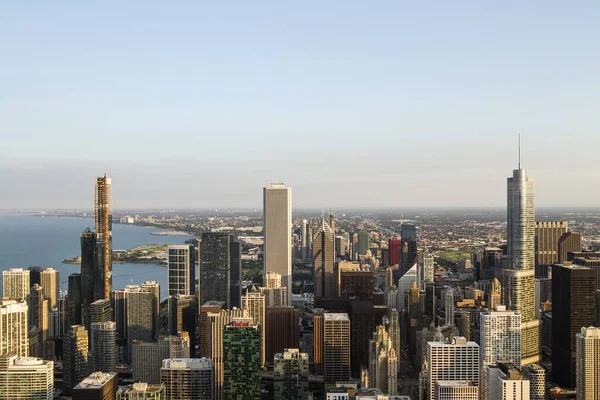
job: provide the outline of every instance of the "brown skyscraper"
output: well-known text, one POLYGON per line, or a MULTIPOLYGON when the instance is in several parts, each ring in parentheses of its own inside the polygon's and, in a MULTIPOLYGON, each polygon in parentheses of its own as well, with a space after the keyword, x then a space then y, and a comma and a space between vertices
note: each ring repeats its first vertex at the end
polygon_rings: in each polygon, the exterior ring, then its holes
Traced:
POLYGON ((335 262, 334 245, 335 238, 331 229, 323 217, 315 235, 313 246, 314 280, 314 292, 316 300, 331 298, 335 296, 336 292, 334 274, 334 266, 335 262))
POLYGON ((581 236, 579 233, 569 232, 565 232, 560 238, 558 244, 558 259, 557 263, 564 264, 568 259, 568 252, 581 252, 581 236))
POLYGON ((314 374, 317 375, 323 375, 324 339, 324 331, 323 327, 324 321, 324 309, 313 309, 313 352, 314 374))
POLYGON ((299 344, 299 330, 300 316, 299 312, 292 307, 266 307, 266 358, 268 363, 273 363, 275 353, 283 353, 286 348, 297 348, 299 344))
POLYGON ((373 300, 373 272, 368 270, 342 268, 341 264, 339 272, 340 276, 340 296, 344 298, 353 297, 362 300, 373 300))
POLYGON ((333 384, 336 382, 343 382, 348 381, 350 374, 350 320, 347 313, 325 313, 323 318, 324 324, 324 379, 326 384, 333 384))
POLYGON ((108 300, 112 284, 112 213, 110 201, 111 185, 111 178, 103 177, 97 177, 95 187, 94 215, 95 223, 95 232, 97 242, 102 240, 103 264, 103 276, 104 298, 108 300))
POLYGON ((544 278, 548 277, 548 272, 552 265, 558 262, 558 246, 560 237, 568 231, 568 222, 562 221, 557 222, 553 221, 547 221, 541 222, 537 221, 535 227, 535 274, 536 278, 544 278))

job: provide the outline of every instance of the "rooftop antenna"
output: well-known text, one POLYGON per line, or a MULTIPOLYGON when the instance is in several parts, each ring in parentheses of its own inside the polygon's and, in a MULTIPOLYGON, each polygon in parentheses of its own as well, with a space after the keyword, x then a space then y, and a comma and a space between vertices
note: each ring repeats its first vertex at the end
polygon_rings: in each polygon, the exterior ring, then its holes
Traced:
POLYGON ((519 151, 519 168, 518 168, 520 171, 521 167, 521 135, 519 132, 519 147, 518 145, 519 151))

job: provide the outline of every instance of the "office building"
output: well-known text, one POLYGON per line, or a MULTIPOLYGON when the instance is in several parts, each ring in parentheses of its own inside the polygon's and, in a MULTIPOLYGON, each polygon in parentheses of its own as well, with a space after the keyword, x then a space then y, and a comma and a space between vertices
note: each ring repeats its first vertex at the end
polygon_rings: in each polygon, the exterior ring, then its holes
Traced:
POLYGON ((167 249, 168 265, 167 264, 168 274, 168 295, 195 295, 195 276, 196 250, 194 246, 190 245, 169 245, 167 249))
POLYGON ((259 290, 261 294, 265 297, 265 307, 279 307, 288 306, 287 300, 288 300, 287 292, 287 288, 281 285, 281 278, 280 274, 272 272, 268 272, 265 277, 266 283, 266 287, 260 287, 259 290))
POLYGON ((313 311, 313 370, 315 375, 323 375, 324 343, 324 310, 319 308, 314 308, 313 311))
POLYGON ((40 284, 44 289, 44 293, 49 302, 49 308, 58 308, 58 299, 60 295, 60 278, 59 271, 52 268, 44 268, 40 273, 40 284))
POLYGON ((188 296, 176 295, 174 296, 169 296, 168 301, 169 314, 168 329, 170 335, 176 335, 180 332, 188 332, 190 339, 190 350, 191 356, 195 356, 196 340, 196 319, 197 317, 196 296, 188 296))
POLYGON ((254 285, 250 288, 249 288, 246 294, 242 296, 242 309, 247 311, 250 318, 252 318, 254 326, 258 329, 260 337, 260 353, 261 365, 266 365, 266 347, 265 336, 266 332, 265 325, 265 298, 254 285))
POLYGON ((27 268, 30 274, 30 285, 32 286, 37 283, 41 285, 41 274, 42 268, 38 266, 31 266, 27 268))
MULTIPOLYGON (((204 304, 200 307, 199 316, 200 339, 199 342, 200 357, 210 357, 209 341, 210 331, 210 325, 208 317, 208 313, 219 313, 226 304, 223 302, 211 301, 204 304)), ((241 304, 241 297, 240 302, 241 304)))
POLYGON ((577 400, 596 400, 600 399, 600 370, 598 366, 600 363, 600 328, 590 326, 587 328, 581 328, 581 332, 576 335, 576 378, 577 400))
POLYGON ((445 323, 448 327, 454 325, 454 316, 455 304, 454 289, 447 286, 444 290, 444 303, 445 319, 445 323))
POLYGON ((400 312, 407 309, 407 305, 405 303, 405 293, 410 290, 415 282, 417 282, 417 264, 414 264, 398 281, 398 311, 400 312))
POLYGON ((266 360, 269 364, 273 362, 273 358, 276 353, 283 353, 285 349, 298 347, 300 342, 299 334, 300 330, 300 312, 292 307, 266 307, 265 330, 266 360))
POLYGON ((264 224, 263 228, 264 242, 264 272, 276 272, 282 275, 282 285, 288 288, 288 304, 291 304, 292 286, 292 244, 291 240, 292 230, 292 189, 281 183, 274 183, 263 189, 263 204, 264 224))
MULTIPOLYGON (((366 254, 369 249, 369 241, 370 237, 369 232, 363 230, 358 232, 358 237, 357 246, 354 252, 359 254, 357 255, 366 255, 366 254)), ((314 249, 313 252, 314 254, 314 249)))
POLYGON ((200 301, 201 305, 208 301, 224 301, 229 309, 231 271, 230 252, 231 238, 229 233, 225 232, 203 232, 201 236, 201 244, 199 268, 199 281, 200 301))
POLYGON ((535 278, 547 278, 551 266, 558 263, 559 257, 558 252, 559 242, 561 238, 568 230, 568 222, 564 221, 537 221, 535 224, 535 278))
POLYGON ((242 246, 238 238, 232 235, 230 242, 230 289, 229 308, 241 308, 241 296, 242 290, 241 286, 242 272, 242 246))
MULTIPOLYGON (((37 353, 30 353, 31 356, 36 357, 44 357, 44 342, 48 339, 49 327, 49 314, 48 301, 45 297, 43 288, 40 285, 36 284, 30 289, 29 302, 29 326, 35 327, 39 330, 39 334, 37 338, 38 343, 34 346, 40 351, 37 353)), ((33 341, 30 337, 30 346, 33 341)))
POLYGON ((401 225, 401 236, 402 244, 400 248, 400 265, 398 278, 401 278, 411 267, 417 263, 417 230, 415 225, 406 223, 401 225))
POLYGON ((389 239, 388 244, 389 257, 389 261, 388 265, 392 266, 397 265, 399 265, 400 250, 401 244, 401 239, 399 238, 394 237, 389 239))
POLYGON ((473 342, 467 342, 465 338, 459 337, 454 337, 451 343, 439 342, 428 342, 427 347, 426 370, 426 387, 427 399, 435 400, 435 383, 439 381, 471 381, 475 386, 479 386, 479 346, 473 342))
POLYGON ((314 289, 315 300, 335 297, 336 289, 334 271, 335 262, 334 243, 334 233, 323 217, 316 232, 312 246, 313 250, 313 259, 314 271, 313 275, 314 289))
POLYGON ((300 230, 301 234, 300 238, 301 244, 301 257, 302 261, 307 262, 311 260, 310 242, 311 243, 313 238, 309 238, 308 231, 308 222, 306 219, 302 219, 300 230))
POLYGON ((110 400, 115 399, 118 388, 118 378, 116 373, 112 372, 108 373, 100 372, 93 372, 75 386, 72 391, 72 400, 110 400))
POLYGON ((258 328, 251 323, 243 320, 235 320, 225 327, 223 334, 223 367, 224 373, 223 396, 223 400, 235 400, 239 399, 260 400, 260 369, 261 365, 260 346, 260 336, 258 328))
POLYGON ((16 300, 23 300, 28 298, 30 290, 30 271, 20 268, 13 268, 2 272, 3 282, 3 297, 6 298, 16 300))
POLYGON ((552 380, 560 386, 567 388, 574 388, 576 384, 576 335, 581 332, 581 328, 591 326, 595 323, 596 305, 596 292, 595 271, 586 267, 574 265, 553 265, 552 270, 552 298, 559 300, 552 303, 552 380))
POLYGON ((73 325, 63 338, 63 372, 65 389, 69 391, 85 378, 88 374, 88 332, 83 325, 73 325))
POLYGON ((160 303, 161 299, 160 294, 160 284, 155 281, 145 281, 141 286, 142 288, 152 292, 154 300, 154 304, 152 313, 154 322, 153 335, 151 336, 155 337, 159 331, 160 315, 160 303))
POLYGON ((501 361, 508 361, 519 367, 521 364, 521 316, 513 311, 506 311, 506 306, 497 306, 495 311, 482 312, 480 315, 480 352, 482 365, 491 365, 501 361))
POLYGON ((546 372, 544 368, 537 364, 532 364, 523 368, 523 372, 524 374, 530 382, 530 400, 546 400, 546 372))
POLYGON ((299 352, 299 349, 291 348, 287 348, 281 353, 277 353, 274 357, 274 400, 308 400, 311 394, 309 388, 309 359, 308 354, 299 352))
POLYGON ((348 381, 350 374, 350 320, 348 314, 342 313, 323 313, 323 358, 324 380, 326 384, 331 384, 348 381))
POLYGON ((437 381, 435 384, 435 400, 479 400, 478 387, 471 381, 437 381))
POLYGON ((399 364, 397 355, 393 346, 393 342, 391 337, 383 325, 378 325, 369 343, 369 387, 379 389, 384 393, 391 395, 398 395, 398 376, 399 364))
POLYGON ((28 306, 26 302, 22 301, 2 299, 0 302, 0 355, 10 355, 14 354, 20 357, 27 357, 29 354, 28 331, 28 306))
POLYGON ((133 340, 151 341, 153 338, 154 321, 152 312, 154 308, 154 294, 146 289, 136 285, 126 285, 125 290, 126 322, 127 348, 128 354, 131 355, 133 340))
POLYGON ((155 342, 133 341, 132 368, 132 376, 134 380, 158 385, 161 381, 161 376, 162 360, 169 359, 190 358, 190 341, 187 333, 176 336, 159 336, 155 342))
POLYGON ((508 268, 502 270, 503 280, 503 303, 511 310, 521 314, 522 327, 521 336, 521 365, 526 365, 539 362, 540 356, 540 321, 535 316, 534 282, 535 235, 534 186, 533 179, 528 177, 524 169, 513 170, 513 177, 507 179, 508 223, 507 237, 508 241, 508 268))
POLYGON ((113 317, 113 312, 112 308, 111 301, 107 299, 102 299, 92 302, 89 306, 89 319, 90 327, 92 323, 99 323, 111 321, 113 317))
POLYGON ((486 391, 480 399, 487 400, 529 400, 531 391, 530 382, 525 375, 520 372, 512 363, 504 362, 500 362, 496 364, 485 366, 483 379, 485 383, 486 391))
POLYGON ((429 283, 434 283, 434 275, 435 271, 434 264, 434 255, 428 251, 424 251, 421 256, 422 274, 422 282, 429 283))
POLYGON ((91 341, 89 344, 90 351, 89 360, 90 372, 114 372, 117 364, 116 326, 116 322, 109 321, 107 322, 93 322, 91 325, 91 341))
POLYGON ((339 277, 339 296, 343 298, 355 298, 361 300, 373 300, 373 272, 367 269, 362 269, 354 264, 348 263, 339 263, 338 269, 339 277))
POLYGON ((81 291, 82 291, 82 283, 81 274, 74 273, 74 274, 69 275, 68 280, 67 309, 67 314, 65 331, 69 329, 70 326, 74 325, 78 325, 82 323, 82 303, 83 299, 81 291))
POLYGON ((137 382, 127 386, 120 387, 116 395, 116 400, 165 400, 165 384, 150 384, 141 382, 137 382))
POLYGON ((569 231, 563 234, 560 238, 558 242, 558 259, 557 264, 563 264, 570 260, 568 260, 568 256, 569 252, 581 252, 581 234, 569 231))
POLYGON ((490 286, 488 297, 488 306, 490 310, 495 310, 496 306, 501 305, 501 298, 502 288, 500 282, 497 278, 494 278, 491 283, 491 288, 490 286))
POLYGON ((342 236, 336 236, 335 239, 335 244, 336 258, 342 258, 346 256, 346 239, 342 236))
POLYGON ((96 300, 103 299, 104 285, 104 262, 103 258, 104 254, 104 246, 102 241, 98 241, 95 233, 88 228, 80 235, 81 256, 80 271, 81 273, 80 278, 79 298, 80 302, 76 305, 80 307, 81 320, 75 322, 89 326, 89 305, 96 300))
POLYGON ((52 361, 47 361, 40 358, 26 357, 20 357, 16 355, 2 355, 0 358, 0 399, 6 400, 13 399, 46 400, 52 400, 54 397, 54 365, 52 361))
POLYGON ((162 361, 161 376, 161 382, 165 387, 165 400, 213 400, 213 365, 210 359, 202 358, 183 358, 181 359, 166 359, 162 361))

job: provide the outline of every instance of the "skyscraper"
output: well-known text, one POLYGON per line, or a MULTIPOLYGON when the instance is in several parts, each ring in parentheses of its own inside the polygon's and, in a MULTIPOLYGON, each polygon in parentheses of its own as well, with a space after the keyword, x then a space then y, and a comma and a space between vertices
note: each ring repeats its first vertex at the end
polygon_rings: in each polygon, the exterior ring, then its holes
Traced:
POLYGON ((102 254, 101 272, 103 291, 103 296, 98 298, 109 299, 109 294, 112 287, 112 221, 111 198, 111 178, 107 178, 105 174, 104 177, 97 177, 95 187, 94 215, 96 240, 100 246, 102 254))
MULTIPOLYGON (((40 285, 36 284, 30 289, 29 302, 29 325, 37 327, 39 330, 38 342, 35 348, 39 349, 39 354, 29 354, 35 357, 44 357, 44 342, 48 339, 49 327, 49 314, 48 301, 45 297, 44 290, 40 285)), ((31 343, 32 339, 30 339, 30 345, 31 343)))
POLYGON ((30 290, 30 272, 21 268, 14 268, 3 272, 2 271, 3 283, 3 297, 15 300, 22 300, 28 298, 30 290))
POLYGON ((308 354, 299 352, 299 349, 288 348, 282 353, 277 353, 274 357, 274 373, 275 377, 274 390, 274 400, 308 400, 310 395, 308 379, 309 379, 309 359, 308 354))
POLYGON ((195 294, 195 263, 196 251, 193 245, 169 245, 167 249, 168 263, 168 296, 180 294, 181 295, 191 295, 195 294))
MULTIPOLYGON (((229 308, 241 308, 241 292, 242 264, 242 246, 238 238, 232 235, 230 242, 230 289, 229 308)), ((205 304, 201 302, 200 304, 205 304)))
POLYGON ((315 375, 323 375, 324 342, 324 309, 314 308, 313 311, 313 357, 314 371, 315 375))
POLYGON ((313 243, 314 283, 314 295, 317 300, 330 298, 335 296, 336 292, 334 274, 335 255, 334 252, 334 238, 332 230, 323 217, 316 233, 313 243))
MULTIPOLYGON (((358 237, 357 246, 355 250, 354 249, 354 253, 359 253, 357 254, 362 255, 366 254, 369 249, 369 232, 365 231, 366 230, 362 230, 358 232, 358 237)), ((314 249, 313 252, 314 254, 314 249)))
POLYGON ((424 283, 434 283, 434 271, 435 273, 434 264, 434 258, 433 254, 427 251, 423 251, 421 256, 422 274, 422 279, 424 283))
POLYGON ((88 320, 90 325, 97 322, 107 322, 112 320, 113 310, 112 311, 111 301, 106 299, 102 299, 94 302, 89 305, 89 318, 88 320))
POLYGON ((190 358, 190 345, 189 336, 187 333, 176 336, 159 336, 155 342, 133 341, 132 376, 134 380, 153 384, 157 384, 161 382, 161 375, 162 361, 165 359, 171 359, 190 358))
POLYGON ((558 246, 561 236, 568 231, 568 222, 564 221, 537 221, 535 227, 535 278, 548 278, 548 271, 552 265, 558 263, 558 246))
POLYGON ((82 300, 83 302, 82 293, 82 278, 81 274, 75 273, 69 275, 68 280, 67 310, 67 325, 65 328, 65 332, 71 325, 78 325, 82 323, 82 300))
POLYGON ((129 355, 129 359, 131 359, 132 345, 134 340, 152 341, 153 335, 154 322, 152 313, 154 308, 154 294, 148 290, 136 285, 127 285, 125 288, 126 314, 127 347, 129 355))
POLYGON ((491 283, 491 286, 489 290, 488 301, 488 305, 491 310, 495 310, 496 306, 501 305, 501 296, 502 290, 500 282, 497 278, 494 278, 491 283))
POLYGON ((265 320, 265 298, 258 290, 255 286, 252 286, 242 298, 242 309, 247 311, 249 316, 253 321, 253 325, 258 329, 260 337, 260 355, 261 365, 266 365, 266 346, 265 337, 266 333, 265 320))
POLYGON ((546 400, 546 372, 544 368, 537 364, 532 364, 522 369, 525 375, 530 382, 530 400, 546 400))
POLYGON ((260 335, 258 329, 252 323, 241 320, 235 320, 225 327, 223 334, 223 367, 224 373, 223 396, 223 400, 260 400, 260 369, 261 365, 260 348, 260 335))
POLYGON ((576 335, 576 378, 577 400, 596 400, 600 399, 600 370, 597 365, 600 365, 600 328, 592 327, 582 327, 581 332, 576 335))
POLYGON ((392 338, 388 333, 384 326, 378 325, 372 335, 372 338, 369 343, 369 381, 370 387, 379 389, 384 393, 391 395, 397 395, 398 377, 398 358, 395 350, 393 346, 393 342, 392 338))
POLYGON ((266 287, 260 287, 259 290, 261 294, 265 296, 265 307, 279 307, 288 306, 287 288, 281 285, 281 278, 280 274, 273 272, 268 272, 263 280, 266 280, 266 287))
POLYGON ((300 312, 292 307, 266 307, 265 329, 266 359, 267 363, 272 363, 275 354, 284 352, 284 349, 298 347, 299 343, 300 321, 300 312))
POLYGON ((303 219, 301 225, 301 256, 303 261, 309 261, 311 258, 310 246, 310 242, 308 232, 308 221, 305 219, 303 219))
POLYGON ((125 386, 121 386, 117 392, 116 400, 164 400, 165 396, 165 388, 164 384, 151 384, 140 382, 138 382, 131 385, 125 386))
POLYGON ((190 340, 190 355, 195 357, 196 335, 196 320, 198 313, 197 314, 196 297, 194 296, 185 296, 177 295, 168 297, 169 316, 168 327, 170 335, 178 335, 178 333, 184 331, 188 333, 190 340))
POLYGON ((69 391, 85 378, 88 374, 88 332, 83 325, 73 325, 65 335, 63 341, 63 366, 64 382, 65 388, 69 391))
POLYGON ((97 300, 104 299, 104 269, 105 265, 104 261, 105 249, 104 242, 97 237, 96 233, 89 230, 89 228, 82 233, 80 238, 81 246, 81 300, 80 304, 81 310, 81 322, 88 326, 90 325, 89 316, 89 308, 90 304, 97 300))
POLYGON ((226 232, 203 232, 201 244, 199 278, 200 303, 203 304, 208 301, 224 301, 229 307, 230 295, 230 282, 231 276, 230 249, 231 241, 230 234, 226 232))
POLYGON ((291 240, 292 230, 292 189, 281 183, 274 183, 263 189, 263 204, 264 224, 263 228, 264 242, 264 268, 265 272, 278 272, 282 277, 282 285, 288 288, 288 304, 291 304, 292 292, 292 244, 291 240))
POLYGON ((451 287, 447 286, 444 291, 444 297, 445 303, 444 301, 445 315, 445 326, 454 326, 454 312, 455 308, 454 289, 451 287))
POLYGON ((596 307, 596 292, 595 271, 586 267, 574 265, 559 265, 555 264, 552 268, 552 298, 559 301, 553 301, 552 316, 552 375, 553 381, 562 387, 569 388, 574 388, 576 384, 576 335, 581 332, 581 328, 591 326, 595 323, 596 307))
POLYGON ((558 244, 558 264, 564 264, 568 259, 568 252, 581 252, 581 234, 569 231, 563 234, 560 238, 558 244))
POLYGON ((396 237, 394 238, 389 239, 388 243, 389 257, 389 264, 390 266, 399 265, 400 250, 401 244, 401 239, 396 237))
POLYGON ((0 300, 0 355, 9 355, 14 354, 20 357, 26 357, 29 355, 28 340, 28 306, 25 301, 9 300, 0 300))
POLYGON ((54 397, 54 365, 52 361, 46 361, 40 358, 26 357, 20 357, 14 355, 0 355, 0 399, 13 399, 52 400, 54 397))
POLYGON ((44 288, 44 292, 45 296, 49 301, 49 305, 50 309, 58 307, 58 300, 60 293, 60 278, 59 271, 52 268, 44 268, 40 273, 40 285, 44 288))
POLYGON ((160 322, 160 299, 161 301, 160 292, 160 286, 158 282, 154 281, 145 281, 141 286, 142 288, 147 290, 153 293, 154 302, 153 311, 152 313, 154 322, 153 337, 154 337, 158 334, 160 322))
POLYGON ((508 205, 507 209, 508 223, 508 268, 502 271, 503 279, 503 302, 509 309, 521 314, 522 327, 521 348, 521 363, 525 365, 538 362, 540 358, 540 350, 539 333, 540 325, 539 320, 535 319, 534 280, 535 231, 534 190, 533 179, 528 177, 524 169, 513 170, 513 177, 507 180, 508 205))
POLYGON ((415 224, 406 223, 401 224, 401 236, 400 259, 399 261, 400 265, 398 278, 402 277, 417 261, 417 230, 415 224))
POLYGON ((72 393, 72 400, 100 400, 115 399, 118 388, 118 381, 117 374, 114 372, 109 373, 99 372, 93 372, 88 376, 86 377, 73 388, 72 393))
POLYGON ((162 361, 161 376, 161 381, 165 388, 165 400, 179 400, 183 399, 210 400, 214 398, 212 393, 213 381, 213 366, 211 360, 204 358, 181 358, 177 359, 166 359, 162 361))
POLYGON ((111 372, 115 371, 117 361, 116 330, 116 326, 115 322, 109 321, 107 322, 93 322, 91 325, 91 341, 89 345, 90 349, 89 362, 91 372, 95 372, 99 371, 104 372, 111 372))
POLYGON ((324 347, 323 352, 324 358, 323 362, 324 366, 324 380, 326 384, 333 384, 336 382, 343 382, 348 380, 350 376, 350 320, 347 313, 324 313, 323 324, 324 340, 324 347))

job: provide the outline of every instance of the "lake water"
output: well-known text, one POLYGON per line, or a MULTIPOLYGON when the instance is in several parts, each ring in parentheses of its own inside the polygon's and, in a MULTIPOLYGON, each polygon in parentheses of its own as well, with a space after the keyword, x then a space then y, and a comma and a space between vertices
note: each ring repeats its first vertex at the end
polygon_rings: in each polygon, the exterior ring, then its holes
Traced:
MULTIPOLYGON (((88 227, 93 228, 93 218, 61 217, 43 217, 18 214, 0 214, 0 271, 12 268, 26 268, 30 266, 52 267, 60 271, 61 290, 67 290, 68 275, 80 272, 80 266, 76 264, 61 264, 62 260, 80 255, 80 234, 88 227)), ((168 236, 150 235, 161 230, 157 228, 120 224, 113 224, 113 249, 124 250, 147 244, 181 244, 192 237, 185 235, 168 236)), ((140 284, 147 280, 160 282, 162 299, 167 297, 167 269, 157 264, 113 263, 113 289, 120 289, 129 284, 140 284)))

